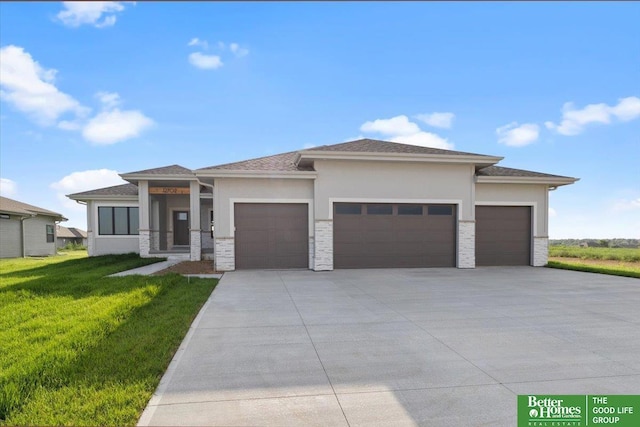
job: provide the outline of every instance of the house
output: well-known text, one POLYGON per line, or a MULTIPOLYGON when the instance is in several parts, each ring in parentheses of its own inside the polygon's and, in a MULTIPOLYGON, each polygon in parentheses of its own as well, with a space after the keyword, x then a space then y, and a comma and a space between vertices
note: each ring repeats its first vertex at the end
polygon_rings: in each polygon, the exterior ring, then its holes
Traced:
POLYGON ((67 220, 61 214, 28 204, 4 197, 0 197, 0 258, 6 258, 30 256, 47 256, 56 254, 56 223, 67 220))
POLYGON ((67 197, 87 204, 89 255, 138 251, 141 256, 180 256, 193 260, 213 258, 217 270, 304 268, 321 271, 337 268, 404 267, 448 267, 469 268, 488 265, 546 265, 548 250, 548 192, 575 182, 575 178, 496 166, 502 157, 424 147, 367 139, 334 144, 193 170, 175 165, 121 174, 127 184, 72 194, 67 197))
POLYGON ((58 225, 56 230, 56 234, 57 238, 56 240, 58 248, 63 248, 68 244, 72 244, 86 246, 87 244, 87 235, 85 231, 74 227, 69 227, 69 228, 59 225, 58 225))

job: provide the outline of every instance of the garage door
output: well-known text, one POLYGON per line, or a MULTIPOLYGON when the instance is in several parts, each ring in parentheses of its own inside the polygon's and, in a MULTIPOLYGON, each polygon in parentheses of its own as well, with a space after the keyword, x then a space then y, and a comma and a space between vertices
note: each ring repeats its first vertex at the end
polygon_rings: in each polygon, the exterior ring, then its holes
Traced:
POLYGON ((456 228, 456 205, 385 204, 336 203, 334 207, 334 268, 389 268, 412 267, 454 267, 456 258, 456 228))
POLYGON ((527 206, 476 206, 476 265, 485 266, 530 265, 531 253, 531 208, 527 206))
POLYGON ((308 204, 272 204, 236 203, 234 211, 235 229, 235 256, 237 269, 271 269, 294 268, 308 268, 308 204))

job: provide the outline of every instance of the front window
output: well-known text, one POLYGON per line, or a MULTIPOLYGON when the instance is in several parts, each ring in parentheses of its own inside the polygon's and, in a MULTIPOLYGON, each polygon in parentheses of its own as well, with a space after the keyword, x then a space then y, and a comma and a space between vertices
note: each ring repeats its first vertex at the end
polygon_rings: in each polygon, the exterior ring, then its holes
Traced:
POLYGON ((46 242, 49 243, 53 243, 54 241, 54 226, 52 225, 46 225, 46 242))
POLYGON ((98 207, 98 217, 99 235, 139 235, 139 208, 135 207, 98 207))

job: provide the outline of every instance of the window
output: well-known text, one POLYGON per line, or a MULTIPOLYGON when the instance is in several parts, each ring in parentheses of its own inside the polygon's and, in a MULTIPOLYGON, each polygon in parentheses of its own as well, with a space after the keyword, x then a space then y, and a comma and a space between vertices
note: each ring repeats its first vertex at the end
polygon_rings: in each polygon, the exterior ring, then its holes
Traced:
POLYGON ((393 211, 393 205, 387 204, 382 204, 380 205, 367 205, 367 215, 392 215, 393 211))
POLYGON ((361 205, 359 204, 340 203, 335 205, 335 214, 356 215, 360 215, 361 213, 361 205))
POLYGON ((54 226, 52 225, 46 225, 46 242, 49 243, 53 243, 54 241, 54 226))
POLYGON ((0 219, 10 219, 10 215, 8 214, 0 214, 0 219))
POLYGON ((211 210, 209 211, 210 215, 210 226, 211 238, 214 238, 214 229, 215 231, 214 223, 214 219, 213 210, 211 210))
POLYGON ((98 207, 98 217, 99 235, 139 235, 139 209, 136 207, 98 207))
POLYGON ((453 213, 453 207, 449 205, 432 205, 428 206, 428 214, 431 215, 452 215, 453 213))
POLYGON ((400 204, 402 205, 398 205, 398 215, 422 215, 423 213, 423 209, 422 205, 404 205, 400 204))

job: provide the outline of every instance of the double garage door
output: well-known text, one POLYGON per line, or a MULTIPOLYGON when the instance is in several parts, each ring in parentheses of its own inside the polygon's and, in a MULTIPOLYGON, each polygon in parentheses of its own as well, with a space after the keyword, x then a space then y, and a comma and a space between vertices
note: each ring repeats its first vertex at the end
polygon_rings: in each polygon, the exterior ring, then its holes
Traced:
MULTIPOLYGON (((431 204, 400 204, 334 203, 334 218, 333 252, 335 268, 456 267, 456 234, 457 214, 455 205, 431 204)), ((308 268, 309 233, 307 204, 275 203, 236 203, 234 208, 236 269, 269 269, 308 268)), ((476 206, 476 265, 529 265, 531 256, 531 208, 522 206, 476 206)))

